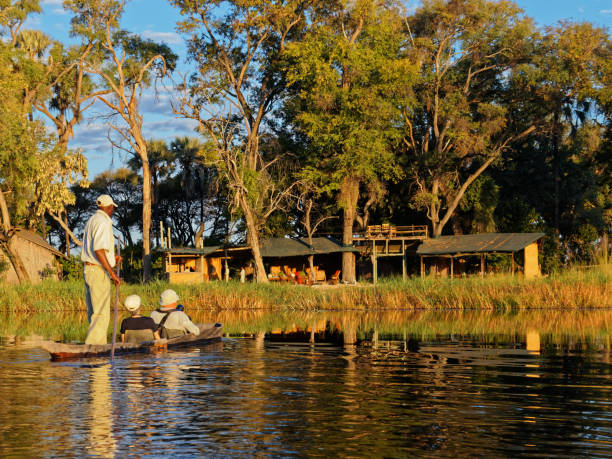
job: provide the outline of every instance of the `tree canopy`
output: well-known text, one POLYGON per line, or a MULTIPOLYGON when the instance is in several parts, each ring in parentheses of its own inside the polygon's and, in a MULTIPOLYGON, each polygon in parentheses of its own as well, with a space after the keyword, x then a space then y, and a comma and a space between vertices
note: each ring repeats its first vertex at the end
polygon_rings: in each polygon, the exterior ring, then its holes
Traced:
MULTIPOLYGON (((63 6, 72 16, 71 43, 62 43, 38 30, 25 29, 27 17, 42 12, 38 0, 8 0, 0 3, 0 208, 2 219, 0 246, 24 279, 18 255, 10 251, 10 240, 16 227, 28 227, 62 246, 68 252, 78 240, 95 194, 105 192, 121 203, 115 222, 148 280, 152 265, 152 248, 161 244, 160 223, 171 228, 175 245, 195 245, 203 233, 205 243, 245 242, 251 247, 257 280, 267 282, 259 241, 271 235, 312 237, 318 231, 334 234, 346 245, 352 244, 353 233, 371 223, 428 224, 432 235, 484 232, 545 231, 543 269, 550 271, 568 263, 595 260, 597 243, 612 231, 611 41, 608 30, 586 22, 565 21, 540 28, 511 0, 423 0, 418 8, 408 11, 400 0, 327 1, 170 0, 182 16, 177 26, 188 46, 187 64, 166 44, 152 41, 121 27, 125 0, 67 0, 63 6), (98 106, 110 128, 109 151, 121 152, 119 167, 98 173, 89 187, 86 153, 70 148, 76 127, 91 115, 98 106), (142 95, 154 93, 162 79, 173 100, 173 116, 190 120, 197 127, 191 137, 145 138, 146 117, 141 106, 142 95)), ((354 282, 352 252, 343 253, 343 280, 354 282)))

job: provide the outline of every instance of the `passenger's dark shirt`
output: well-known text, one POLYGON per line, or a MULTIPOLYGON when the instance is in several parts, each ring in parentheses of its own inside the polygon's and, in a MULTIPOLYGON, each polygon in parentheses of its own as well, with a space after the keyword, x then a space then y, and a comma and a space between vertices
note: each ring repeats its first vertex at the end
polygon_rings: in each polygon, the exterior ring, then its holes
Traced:
POLYGON ((131 317, 123 320, 121 324, 121 328, 120 333, 123 334, 127 330, 143 330, 150 329, 154 332, 157 328, 157 325, 152 318, 148 317, 131 317))

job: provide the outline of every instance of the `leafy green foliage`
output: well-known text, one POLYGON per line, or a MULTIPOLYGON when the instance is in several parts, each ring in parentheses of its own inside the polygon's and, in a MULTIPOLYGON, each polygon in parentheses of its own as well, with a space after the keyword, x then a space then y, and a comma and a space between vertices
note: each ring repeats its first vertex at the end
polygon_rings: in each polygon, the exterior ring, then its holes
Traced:
POLYGON ((346 177, 352 177, 376 190, 378 196, 384 192, 383 181, 400 179, 402 171, 397 168, 391 145, 399 140, 394 126, 399 118, 398 100, 405 100, 416 66, 400 54, 405 37, 402 33, 401 19, 392 8, 386 8, 377 2, 361 2, 352 9, 343 10, 343 3, 331 2, 322 17, 316 17, 317 25, 309 29, 303 40, 289 46, 286 55, 289 65, 288 82, 295 87, 296 96, 289 102, 288 109, 295 125, 309 138, 302 177, 317 184, 322 192, 333 195, 339 192, 346 177))

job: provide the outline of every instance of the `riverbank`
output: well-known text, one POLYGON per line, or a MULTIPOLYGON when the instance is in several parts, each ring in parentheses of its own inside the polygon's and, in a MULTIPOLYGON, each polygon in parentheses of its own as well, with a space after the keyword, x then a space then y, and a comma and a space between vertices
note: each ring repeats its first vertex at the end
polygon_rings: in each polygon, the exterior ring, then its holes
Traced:
MULTIPOLYGON (((157 281, 146 284, 125 284, 121 286, 120 295, 122 299, 129 294, 140 294, 146 312, 157 307, 160 292, 169 287, 174 288, 179 294, 182 302, 191 309, 285 309, 292 310, 403 309, 461 309, 506 310, 535 308, 598 309, 612 308, 612 266, 586 270, 568 270, 548 277, 531 280, 525 280, 507 275, 482 278, 477 277, 461 279, 417 278, 404 281, 400 279, 387 279, 374 286, 370 284, 347 285, 338 287, 313 287, 283 284, 272 284, 268 285, 215 282, 193 285, 170 285, 165 282, 157 281)), ((86 309, 83 282, 77 280, 61 282, 47 281, 34 285, 12 285, 0 283, 1 308, 5 311, 22 311, 27 312, 67 310, 82 311, 86 309)))

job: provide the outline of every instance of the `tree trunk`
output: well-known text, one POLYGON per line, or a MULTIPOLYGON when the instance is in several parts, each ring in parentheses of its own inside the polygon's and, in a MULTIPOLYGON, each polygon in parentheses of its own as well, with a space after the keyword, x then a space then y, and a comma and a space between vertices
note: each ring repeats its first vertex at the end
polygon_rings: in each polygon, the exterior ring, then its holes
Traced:
MULTIPOLYGON (((356 279, 355 276, 355 255, 351 252, 342 252, 342 277, 344 282, 350 283, 354 283, 356 279)), ((343 237, 342 241, 344 246, 351 246, 353 242, 353 226, 355 215, 354 207, 353 209, 344 208, 343 229, 343 237)))
POLYGON ((70 236, 68 226, 68 218, 66 209, 64 207, 64 224, 66 225, 65 234, 66 254, 67 257, 70 257, 70 236))
POLYGON ((143 187, 142 196, 143 200, 142 217, 142 229, 143 251, 143 280, 146 282, 150 280, 152 271, 151 261, 150 244, 151 214, 151 177, 147 154, 146 150, 146 146, 142 146, 143 149, 140 154, 143 172, 143 187))
MULTIPOLYGON (((359 180, 346 178, 343 182, 341 188, 341 196, 340 201, 343 208, 343 233, 342 242, 344 246, 352 246, 353 242, 353 226, 355 221, 356 209, 359 193, 359 180)), ((356 281, 355 270, 355 255, 351 252, 342 252, 342 278, 345 283, 353 283, 356 281)))
POLYGON ((308 258, 309 266, 310 270, 309 275, 310 279, 310 283, 313 284, 316 282, 316 276, 314 270, 314 255, 310 255, 308 258))
POLYGON ((6 255, 14 269, 20 284, 31 281, 29 275, 18 253, 12 249, 11 244, 12 236, 5 241, 3 236, 0 242, 0 247, 6 255))
POLYGON ((20 283, 28 282, 30 278, 27 272, 18 252, 14 251, 11 246, 11 240, 14 236, 11 223, 9 210, 2 190, 0 190, 0 214, 1 220, 0 243, 0 247, 7 256, 13 267, 20 283))
POLYGON ((553 224, 555 232, 555 243, 557 246, 560 232, 560 185, 561 181, 560 166, 561 158, 560 160, 559 142, 555 136, 553 148, 553 169, 554 191, 554 195, 553 224))
POLYGON ((161 247, 160 242, 163 237, 164 236, 160 234, 159 223, 161 219, 159 215, 159 197, 157 173, 152 174, 152 194, 153 198, 152 209, 152 220, 154 224, 153 228, 153 232, 157 247, 161 247))
POLYGON ((244 214, 247 228, 247 242, 251 248, 251 250, 253 255, 255 272, 254 277, 258 283, 268 283, 269 281, 265 269, 260 251, 259 236, 256 223, 251 209, 247 201, 245 196, 241 196, 240 203, 242 210, 244 214))

